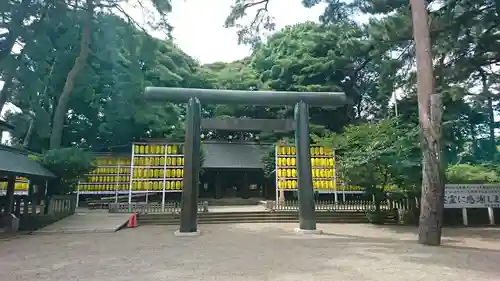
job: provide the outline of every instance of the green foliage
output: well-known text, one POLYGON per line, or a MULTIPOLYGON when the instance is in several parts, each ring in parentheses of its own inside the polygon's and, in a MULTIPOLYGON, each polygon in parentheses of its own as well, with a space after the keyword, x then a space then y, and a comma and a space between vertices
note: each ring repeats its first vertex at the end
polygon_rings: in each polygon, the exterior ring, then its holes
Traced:
POLYGON ((39 161, 48 169, 56 175, 58 179, 51 182, 47 191, 48 195, 61 194, 67 194, 75 190, 79 180, 86 174, 87 174, 95 168, 92 163, 93 159, 88 153, 78 148, 64 148, 62 149, 50 150, 42 155, 39 161))
MULTIPOLYGON (((95 19, 91 49, 92 55, 88 60, 85 71, 80 74, 69 103, 69 111, 63 135, 63 145, 91 148, 100 151, 112 146, 127 145, 130 141, 145 138, 159 138, 180 139, 184 134, 183 119, 185 108, 171 103, 157 104, 146 104, 141 96, 146 86, 205 87, 206 83, 197 73, 197 63, 174 45, 172 41, 163 41, 152 38, 119 17, 100 12, 95 19)), ((80 17, 72 18, 73 15, 60 15, 62 18, 49 18, 43 23, 46 30, 41 30, 32 36, 37 40, 27 44, 23 50, 26 56, 24 64, 20 67, 11 90, 11 101, 23 111, 5 116, 17 125, 13 135, 13 143, 22 143, 27 133, 31 116, 34 121, 34 130, 27 147, 33 151, 42 152, 48 148, 53 111, 52 101, 56 100, 62 89, 66 75, 78 52, 67 50, 78 50, 80 29, 74 22, 81 22, 80 17), (51 32, 61 25, 65 27, 57 37, 52 37, 51 32)))
MULTIPOLYGON (((250 59, 265 88, 281 90, 343 90, 352 100, 352 107, 345 111, 311 110, 311 121, 315 124, 323 124, 332 131, 341 132, 344 125, 386 118, 395 113, 387 103, 397 88, 399 93, 398 112, 401 123, 418 125, 414 62, 415 58, 410 9, 407 1, 372 0, 352 1, 329 1, 309 0, 301 1, 306 8, 322 3, 327 4, 323 14, 319 19, 323 24, 305 23, 287 27, 275 33, 264 42, 260 39, 264 30, 274 30, 273 19, 267 8, 271 0, 258 1, 234 0, 233 8, 226 21, 227 27, 237 27, 240 42, 253 44, 257 47, 250 59), (369 21, 362 24, 358 21, 359 12, 371 17, 369 21), (243 24, 245 15, 252 19, 249 24, 243 24)), ((495 91, 499 84, 499 77, 494 70, 500 59, 498 52, 499 36, 495 31, 498 24, 497 15, 500 10, 494 1, 464 0, 456 1, 446 0, 429 6, 437 91, 442 94, 444 108, 443 121, 443 137, 446 159, 450 164, 463 163, 479 164, 486 161, 497 163, 499 158, 494 129, 498 127, 494 119, 494 112, 499 110, 498 100, 500 96, 495 91)))
POLYGON ((447 168, 446 173, 447 182, 457 184, 471 184, 492 183, 496 183, 500 182, 500 175, 496 169, 494 169, 480 165, 460 164, 455 165, 451 165, 447 168))
MULTIPOLYGON (((309 22, 289 26, 262 40, 262 31, 275 29, 273 19, 267 8, 270 1, 235 0, 225 25, 238 27, 240 42, 254 45, 253 53, 247 58, 229 63, 216 63, 201 65, 178 48, 171 39, 157 41, 119 10, 119 1, 94 1, 96 9, 92 26, 91 52, 83 71, 79 74, 71 94, 63 132, 63 145, 105 151, 143 138, 164 138, 181 141, 184 137, 185 106, 171 103, 153 104, 143 101, 142 93, 145 86, 156 86, 256 90, 321 91, 344 91, 351 102, 340 110, 325 107, 309 109, 313 143, 336 145, 342 179, 354 185, 363 185, 370 193, 380 194, 383 186, 396 186, 396 190, 417 192, 420 181, 420 155, 416 128, 418 120, 411 21, 407 1, 370 0, 354 1, 331 1, 307 0, 301 2, 307 7, 327 3, 320 24, 309 22), (378 16, 363 24, 355 21, 354 16, 359 12, 378 16), (388 119, 396 115, 393 105, 388 102, 396 91, 402 95, 397 102, 397 121, 388 119), (247 26, 239 22, 247 13, 253 21, 247 26)), ((443 137, 446 160, 450 165, 450 182, 494 182, 496 168, 481 166, 487 162, 497 166, 499 157, 494 130, 498 126, 492 117, 499 107, 497 90, 500 81, 494 66, 500 62, 497 7, 492 1, 464 0, 455 1, 447 0, 432 4, 430 14, 437 89, 442 95, 444 107, 443 137), (473 168, 457 168, 454 164, 465 164, 473 168)), ((78 54, 85 11, 84 1, 75 5, 67 1, 20 1, 9 0, 0 2, 3 32, 0 36, 0 78, 7 85, 0 91, 0 109, 6 100, 21 109, 21 113, 11 113, 4 117, 14 125, 13 142, 20 146, 26 141, 28 150, 43 152, 47 150, 55 107, 69 72, 78 54), (11 52, 15 41, 24 46, 20 53, 11 52)), ((203 117, 238 118, 289 118, 293 116, 293 108, 289 106, 203 105, 203 117)), ((166 14, 173 9, 169 0, 143 0, 161 16, 147 23, 152 27, 171 33, 166 14)), ((263 132, 259 136, 262 141, 275 142, 287 137, 293 137, 292 133, 263 132)), ((274 153, 263 158, 268 177, 274 169, 274 153)), ((235 132, 211 132, 215 139, 224 137, 235 132)), ((241 139, 254 140, 254 133, 240 133, 241 139)))
POLYGON ((333 145, 336 149, 338 163, 340 164, 340 170, 343 179, 353 185, 357 185, 367 188, 379 188, 393 184, 399 185, 402 182, 408 183, 412 182, 416 183, 420 180, 417 178, 409 178, 411 170, 418 170, 420 166, 420 159, 418 143, 418 131, 407 126, 398 123, 398 119, 387 119, 374 123, 364 123, 357 125, 351 125, 346 127, 342 135, 337 135, 333 134, 322 138, 314 137, 319 145, 333 145))
POLYGON ((275 146, 271 146, 271 148, 263 155, 261 160, 264 165, 264 173, 265 177, 271 178, 275 173, 276 167, 275 150, 275 146))
POLYGON ((416 188, 420 182, 420 152, 418 144, 418 131, 414 128, 398 123, 398 119, 388 119, 373 123, 365 123, 347 126, 342 135, 332 134, 322 137, 312 136, 317 144, 335 147, 338 173, 338 178, 346 184, 363 187, 368 198, 374 197, 378 212, 380 202, 384 199, 387 191, 396 192, 393 188, 386 190, 387 186, 397 186, 396 190, 407 192, 416 188))

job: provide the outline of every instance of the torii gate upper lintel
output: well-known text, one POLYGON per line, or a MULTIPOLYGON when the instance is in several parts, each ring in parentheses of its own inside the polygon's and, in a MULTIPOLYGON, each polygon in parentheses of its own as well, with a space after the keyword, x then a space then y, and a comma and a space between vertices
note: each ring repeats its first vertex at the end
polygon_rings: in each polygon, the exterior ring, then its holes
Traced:
POLYGON ((162 87, 147 87, 145 91, 145 99, 152 101, 157 101, 181 103, 187 103, 186 133, 185 138, 184 172, 181 208, 180 233, 197 233, 198 188, 200 165, 201 103, 218 104, 267 105, 295 105, 295 112, 294 117, 296 124, 295 136, 297 164, 297 173, 299 208, 299 226, 301 230, 312 231, 316 230, 316 223, 310 152, 309 129, 309 106, 317 106, 340 107, 347 103, 347 99, 344 93, 336 92, 301 92, 267 91, 220 90, 212 89, 176 88, 162 87))

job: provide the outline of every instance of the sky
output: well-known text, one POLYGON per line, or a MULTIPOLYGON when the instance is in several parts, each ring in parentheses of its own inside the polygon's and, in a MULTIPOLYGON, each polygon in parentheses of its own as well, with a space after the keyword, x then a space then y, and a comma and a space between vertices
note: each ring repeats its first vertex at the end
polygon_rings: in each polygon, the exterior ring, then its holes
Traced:
MULTIPOLYGON (((250 54, 250 49, 246 46, 238 45, 237 40, 236 29, 227 29, 223 26, 225 18, 229 14, 233 0, 173 0, 173 12, 168 16, 170 24, 174 27, 173 34, 174 40, 179 47, 186 53, 196 59, 202 64, 215 62, 219 61, 228 62, 244 58, 250 54)), ((316 21, 324 9, 324 5, 319 5, 313 8, 309 9, 303 7, 300 0, 271 0, 268 8, 270 12, 275 18, 276 26, 278 30, 286 26, 308 21, 316 21)), ((128 8, 127 11, 138 23, 145 23, 145 18, 144 13, 139 9, 128 8)), ((0 117, 4 115, 6 111, 15 110, 13 106, 7 104, 1 113, 0 117)), ((152 32, 155 37, 163 37, 163 34, 152 32)), ((3 140, 8 139, 8 135, 5 131, 3 140)), ((0 81, 0 90, 3 85, 3 81, 0 81)), ((242 19, 248 21, 250 18, 242 19)))
MULTIPOLYGON (((173 0, 173 11, 169 16, 169 21, 174 28, 173 35, 175 41, 181 49, 189 55, 196 59, 201 63, 211 63, 219 61, 228 62, 240 59, 250 54, 250 49, 246 46, 238 45, 237 40, 236 29, 227 29, 223 27, 226 16, 230 13, 232 0, 173 0)), ((268 8, 270 12, 275 18, 276 26, 278 30, 286 26, 308 21, 317 21, 319 17, 324 10, 325 5, 318 5, 310 9, 304 8, 301 3, 301 0, 271 0, 268 8)), ((133 14, 135 18, 141 18, 141 13, 139 12, 133 14)), ((250 20, 253 13, 249 12, 249 16, 243 22, 250 20)))

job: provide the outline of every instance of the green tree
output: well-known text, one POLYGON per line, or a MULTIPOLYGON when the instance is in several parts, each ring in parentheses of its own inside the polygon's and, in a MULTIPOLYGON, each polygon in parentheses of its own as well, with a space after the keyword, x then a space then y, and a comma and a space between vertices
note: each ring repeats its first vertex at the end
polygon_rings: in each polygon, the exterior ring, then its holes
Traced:
POLYGON ((342 135, 334 134, 324 137, 313 136, 314 141, 321 145, 334 146, 336 150, 336 155, 343 181, 351 185, 363 187, 369 195, 374 195, 378 204, 384 197, 384 188, 390 185, 396 185, 401 191, 414 191, 416 186, 420 183, 421 179, 418 172, 421 164, 418 142, 418 132, 415 128, 399 123, 397 119, 387 119, 372 123, 364 123, 345 127, 342 135))
MULTIPOLYGON (((199 72, 199 66, 195 61, 180 50, 170 41, 162 41, 152 38, 132 24, 116 16, 101 13, 94 17, 94 28, 90 48, 90 55, 87 61, 85 71, 81 73, 73 91, 63 133, 63 146, 72 146, 89 147, 99 150, 127 144, 132 140, 147 138, 178 137, 183 135, 182 117, 184 113, 184 107, 169 103, 158 105, 146 104, 141 97, 145 86, 205 87, 206 82, 199 72)), ((59 94, 65 83, 66 75, 79 51, 79 29, 69 16, 51 21, 46 20, 44 30, 54 31, 54 36, 47 32, 38 33, 35 42, 25 46, 23 63, 16 74, 15 85, 11 90, 13 95, 11 101, 22 110, 21 115, 15 114, 7 117, 18 125, 14 134, 14 142, 21 145, 28 131, 30 119, 24 116, 32 116, 34 123, 34 131, 29 140, 28 147, 36 151, 42 151, 48 148, 51 131, 51 122, 59 94), (59 30, 60 20, 67 20, 59 30)), ((81 13, 83 22, 85 13, 81 13)))

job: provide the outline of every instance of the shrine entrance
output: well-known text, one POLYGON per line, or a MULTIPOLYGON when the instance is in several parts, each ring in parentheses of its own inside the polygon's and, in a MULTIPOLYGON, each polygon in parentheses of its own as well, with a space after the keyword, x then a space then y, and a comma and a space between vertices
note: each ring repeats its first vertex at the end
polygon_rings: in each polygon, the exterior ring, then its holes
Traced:
POLYGON ((180 233, 198 233, 197 224, 198 198, 198 187, 200 178, 201 134, 201 126, 212 127, 231 128, 243 130, 250 130, 255 129, 271 131, 285 130, 295 130, 295 139, 297 166, 297 177, 299 208, 299 226, 301 230, 311 231, 316 230, 316 223, 310 153, 309 126, 309 106, 320 106, 339 107, 345 105, 347 101, 345 93, 319 92, 293 92, 271 91, 251 91, 199 89, 152 87, 147 87, 145 91, 145 98, 152 101, 164 101, 178 103, 187 103, 187 110, 185 144, 185 154, 182 198, 181 205, 180 233), (215 119, 201 120, 201 102, 215 104, 264 105, 295 106, 294 120, 244 119, 233 119, 221 120, 215 119))
POLYGON ((203 141, 204 158, 203 169, 203 174, 200 180, 202 187, 200 190, 200 198, 208 199, 235 198, 256 198, 265 199, 263 192, 265 180, 262 159, 272 146, 270 145, 247 141, 233 142, 219 140, 203 141))

